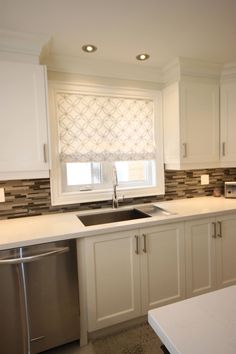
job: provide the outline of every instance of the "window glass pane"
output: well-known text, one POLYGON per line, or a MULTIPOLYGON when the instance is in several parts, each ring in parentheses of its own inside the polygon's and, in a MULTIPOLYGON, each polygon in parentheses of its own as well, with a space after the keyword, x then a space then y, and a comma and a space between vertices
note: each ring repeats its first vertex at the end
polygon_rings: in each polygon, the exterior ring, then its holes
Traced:
POLYGON ((152 173, 154 165, 151 161, 145 161, 141 160, 143 161, 119 161, 115 162, 115 167, 116 165, 118 179, 119 183, 129 183, 134 182, 135 186, 139 181, 141 184, 151 182, 153 178, 153 173, 152 173))
POLYGON ((145 178, 145 162, 143 161, 119 161, 115 163, 115 165, 117 170, 117 174, 119 182, 126 182, 144 180, 145 178))
POLYGON ((67 163, 66 166, 67 184, 68 186, 79 185, 88 185, 98 183, 96 184, 101 183, 101 170, 100 163, 97 163, 90 162, 86 163, 67 163))

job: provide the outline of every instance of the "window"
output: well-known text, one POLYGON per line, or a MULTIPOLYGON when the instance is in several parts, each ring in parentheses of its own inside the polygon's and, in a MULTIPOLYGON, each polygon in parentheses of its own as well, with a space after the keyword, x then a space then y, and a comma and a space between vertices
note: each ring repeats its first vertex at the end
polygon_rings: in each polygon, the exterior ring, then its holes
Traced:
POLYGON ((50 83, 51 116, 52 148, 52 169, 51 173, 52 199, 53 204, 59 204, 76 203, 112 199, 112 168, 116 167, 118 179, 118 194, 127 197, 134 197, 148 195, 164 194, 164 177, 162 153, 162 135, 160 93, 145 90, 139 91, 121 90, 113 88, 72 86, 50 83))
POLYGON ((63 177, 64 184, 62 188, 63 192, 76 191, 84 191, 104 189, 111 187, 109 182, 111 179, 113 166, 115 166, 120 187, 130 187, 128 188, 144 186, 155 186, 155 160, 148 161, 144 160, 142 161, 116 161, 113 163, 106 163, 90 162, 78 163, 80 162, 62 164, 64 179, 63 177))
POLYGON ((85 163, 67 163, 66 166, 66 184, 68 187, 71 186, 82 186, 91 185, 91 188, 96 185, 101 184, 102 179, 101 178, 101 163, 87 162, 85 163))

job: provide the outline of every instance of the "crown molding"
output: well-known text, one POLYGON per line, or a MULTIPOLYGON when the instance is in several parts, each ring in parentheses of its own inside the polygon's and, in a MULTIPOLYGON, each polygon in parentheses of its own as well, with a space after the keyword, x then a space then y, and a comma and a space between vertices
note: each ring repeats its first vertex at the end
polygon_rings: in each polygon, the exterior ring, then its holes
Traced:
POLYGON ((55 55, 50 54, 44 57, 42 64, 45 64, 50 72, 59 72, 79 74, 85 76, 104 77, 116 79, 120 79, 142 81, 158 84, 162 87, 166 86, 174 82, 185 79, 197 79, 209 81, 219 82, 220 80, 222 65, 217 63, 180 57, 175 59, 162 69, 148 66, 143 63, 139 63, 131 64, 106 61, 75 56, 55 55))
POLYGON ((109 86, 127 88, 137 89, 160 90, 163 88, 163 84, 159 83, 138 80, 120 79, 121 78, 108 77, 85 75, 80 74, 71 72, 65 72, 49 71, 48 69, 47 75, 49 82, 71 83, 71 84, 75 83, 76 85, 80 84, 85 85, 90 85, 109 86))
POLYGON ((228 63, 223 66, 223 68, 221 76, 221 80, 222 82, 225 81, 236 80, 236 62, 231 62, 233 63, 228 63))
POLYGON ((180 80, 181 76, 180 65, 179 58, 177 58, 162 68, 163 81, 165 85, 168 85, 172 83, 180 80))
POLYGON ((218 81, 220 80, 220 77, 222 68, 222 64, 187 58, 179 57, 174 60, 169 64, 163 68, 163 80, 166 86, 173 82, 178 81, 181 79, 193 78, 198 79, 204 79, 218 81))
POLYGON ((50 37, 49 35, 41 34, 33 34, 17 32, 9 31, 4 29, 0 29, 0 59, 3 60, 26 61, 28 62, 39 63, 40 55, 44 46, 48 44, 50 37))
POLYGON ((79 74, 87 76, 104 77, 116 79, 120 79, 151 82, 154 83, 163 84, 163 77, 161 68, 151 67, 144 64, 146 63, 139 62, 132 64, 118 62, 114 62, 101 60, 96 59, 84 58, 78 56, 52 55, 45 57, 41 63, 47 66, 49 72, 50 71, 79 74))
POLYGON ((205 61, 201 60, 197 60, 193 59, 180 57, 179 59, 181 75, 184 76, 191 76, 205 78, 219 80, 220 78, 221 73, 223 65, 218 63, 205 61))

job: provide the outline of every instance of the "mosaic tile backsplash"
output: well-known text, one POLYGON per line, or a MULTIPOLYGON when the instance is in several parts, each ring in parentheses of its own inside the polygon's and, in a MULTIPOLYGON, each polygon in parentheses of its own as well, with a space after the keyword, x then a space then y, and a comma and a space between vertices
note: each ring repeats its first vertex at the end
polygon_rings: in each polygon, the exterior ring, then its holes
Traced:
MULTIPOLYGON (((77 210, 84 210, 107 207, 111 206, 111 200, 103 202, 76 204, 56 207, 51 205, 50 186, 50 179, 45 179, 16 180, 12 181, 0 181, 0 188, 4 186, 6 201, 0 204, 0 219, 14 218, 19 217, 45 214, 52 213, 59 213, 77 210)), ((214 188, 219 188, 223 194, 225 181, 236 181, 236 168, 230 168, 226 169, 207 169, 183 171, 165 171, 165 196, 144 197, 140 198, 128 199, 119 204, 126 205, 140 203, 187 198, 212 195, 214 188), (201 174, 209 174, 210 181, 208 185, 201 185, 200 180, 201 174)))

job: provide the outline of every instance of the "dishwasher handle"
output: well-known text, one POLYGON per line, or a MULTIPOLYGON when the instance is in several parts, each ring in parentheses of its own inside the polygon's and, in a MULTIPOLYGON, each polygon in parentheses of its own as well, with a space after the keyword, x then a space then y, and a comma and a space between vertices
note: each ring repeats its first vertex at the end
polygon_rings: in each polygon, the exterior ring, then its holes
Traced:
POLYGON ((69 251, 69 247, 59 247, 57 248, 47 252, 35 255, 23 257, 14 258, 6 259, 0 259, 0 265, 13 264, 18 264, 31 262, 38 261, 45 257, 65 253, 69 251))

